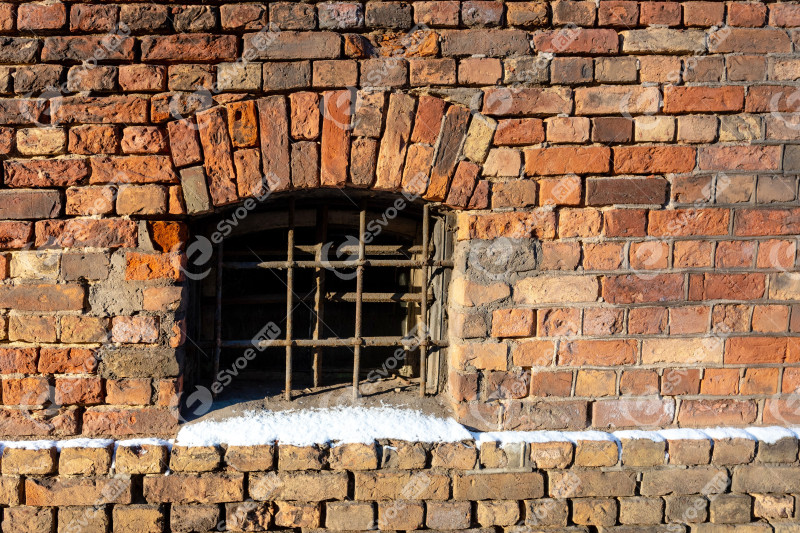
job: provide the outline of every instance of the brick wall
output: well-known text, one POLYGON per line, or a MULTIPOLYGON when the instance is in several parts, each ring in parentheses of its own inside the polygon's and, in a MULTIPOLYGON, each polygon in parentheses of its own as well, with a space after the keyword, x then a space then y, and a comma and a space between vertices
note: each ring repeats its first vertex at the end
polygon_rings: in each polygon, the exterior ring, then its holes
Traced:
POLYGON ((138 3, 0 3, 0 374, 0 434, 11 437, 86 435, 172 435, 177 425, 175 404, 182 387, 188 297, 182 267, 187 261, 188 223, 197 216, 253 204, 263 193, 283 198, 317 188, 369 189, 421 196, 420 200, 458 211, 456 270, 450 300, 449 398, 460 421, 479 429, 556 429, 771 424, 788 425, 800 422, 794 391, 800 384, 800 283, 795 266, 799 215, 796 174, 800 166, 796 47, 800 5, 792 2, 645 2, 600 0, 543 2, 445 1, 171 5, 138 3))
POLYGON ((602 531, 622 533, 644 532, 757 533, 790 533, 797 532, 798 438, 787 436, 770 443, 735 437, 711 440, 683 440, 653 441, 648 438, 613 441, 584 440, 510 444, 463 442, 432 444, 402 441, 305 447, 287 446, 172 447, 156 444, 136 445, 119 443, 111 474, 112 446, 89 448, 4 449, 0 482, 3 532, 28 533, 56 531, 109 532, 143 533, 233 531, 262 531, 284 528, 337 531, 456 530, 484 533, 519 530, 556 533, 602 531))

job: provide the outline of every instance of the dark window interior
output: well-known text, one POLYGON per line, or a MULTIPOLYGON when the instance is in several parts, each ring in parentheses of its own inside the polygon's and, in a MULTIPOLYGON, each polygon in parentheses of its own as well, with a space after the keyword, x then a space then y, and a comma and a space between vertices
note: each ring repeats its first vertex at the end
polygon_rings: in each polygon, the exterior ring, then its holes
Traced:
MULTIPOLYGON (((220 372, 234 371, 233 385, 219 388, 219 397, 232 394, 253 398, 277 396, 285 390, 288 268, 264 268, 264 263, 276 264, 287 261, 290 220, 294 220, 294 262, 331 261, 335 264, 322 267, 293 268, 292 339, 299 341, 318 339, 352 339, 355 335, 357 268, 336 265, 335 261, 358 260, 359 215, 362 208, 366 213, 366 260, 422 261, 422 207, 409 203, 401 210, 392 209, 396 198, 383 201, 371 199, 357 204, 327 200, 293 201, 293 217, 286 202, 250 212, 222 242, 222 276, 216 276, 220 247, 215 247, 214 271, 195 286, 198 343, 189 358, 196 383, 208 386, 216 381, 220 372), (251 340, 271 322, 275 344, 260 345, 242 369, 243 355, 254 347, 251 340)), ((418 265, 378 266, 364 265, 359 381, 391 378, 418 388, 420 373, 420 349, 416 346, 389 345, 388 338, 398 339, 416 334, 422 303, 423 271, 418 265)), ((321 388, 353 383, 355 346, 296 346, 292 346, 291 389, 295 397, 321 388), (314 357, 319 364, 315 383, 314 357)), ((434 345, 427 348, 427 394, 438 392, 443 384, 444 297, 450 265, 431 264, 428 275, 428 328, 434 345)), ((430 216, 429 259, 449 260, 450 239, 444 216, 430 216)), ((226 218, 223 214, 194 230, 213 233, 226 218)))

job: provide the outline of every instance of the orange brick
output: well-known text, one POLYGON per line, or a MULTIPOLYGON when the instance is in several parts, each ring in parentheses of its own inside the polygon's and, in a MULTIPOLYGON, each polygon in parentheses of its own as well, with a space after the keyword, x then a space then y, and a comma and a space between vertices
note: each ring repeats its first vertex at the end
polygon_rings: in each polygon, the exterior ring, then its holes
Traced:
POLYGON ((715 265, 720 268, 741 268, 752 267, 755 259, 756 243, 751 241, 722 241, 717 244, 715 265))
POLYGON ((613 366, 625 364, 632 364, 636 363, 637 344, 635 340, 615 340, 611 341, 601 340, 579 340, 560 343, 558 354, 558 364, 572 366, 592 365, 603 366, 613 366))
POLYGON ((708 330, 711 308, 706 306, 691 306, 689 307, 680 307, 670 309, 670 334, 680 334, 703 333, 708 330))
POLYGON ((512 349, 512 360, 514 366, 525 367, 529 367, 548 366, 552 364, 555 351, 555 345, 553 341, 539 340, 532 340, 516 344, 512 349))
POLYGON ((657 372, 653 370, 640 370, 623 370, 620 380, 620 394, 625 395, 643 396, 645 395, 658 394, 659 390, 659 377, 657 372))
POLYGON ((678 268, 707 267, 712 267, 713 243, 709 241, 679 241, 674 243, 673 258, 673 267, 678 268))
POLYGON ((556 371, 558 372, 534 372, 531 377, 531 396, 546 397, 550 396, 567 397, 571 396, 572 378, 572 372, 556 371))
POLYGON ((642 334, 658 334, 666 332, 668 320, 668 310, 664 308, 634 308, 629 311, 628 324, 628 333, 633 335, 642 334))
POLYGON ((584 259, 583 264, 585 270, 616 270, 621 267, 624 259, 624 244, 616 242, 605 242, 601 243, 584 243, 584 259))
POLYGON ((584 311, 583 330, 583 334, 590 336, 601 336, 622 333, 624 328, 624 310, 620 308, 588 308, 584 311))
POLYGON ((701 382, 700 394, 715 395, 727 395, 738 394, 739 374, 739 369, 706 369, 701 382))
POLYGON ((579 370, 577 374, 575 393, 576 396, 596 397, 613 396, 616 391, 616 372, 612 371, 579 370))
POLYGON ((696 369, 665 369, 661 382, 661 394, 667 396, 672 396, 693 394, 697 394, 700 389, 700 370, 696 369))
POLYGON ((536 314, 534 310, 528 309, 501 309, 493 312, 492 317, 492 336, 500 338, 511 337, 523 337, 535 335, 536 323, 536 314))
POLYGON ((790 308, 788 306, 774 305, 757 305, 753 307, 752 324, 752 332, 766 333, 785 332, 787 329, 790 308))
POLYGON ((581 200, 582 188, 582 181, 580 177, 575 175, 557 178, 542 179, 538 181, 539 187, 539 205, 545 206, 550 205, 579 205, 581 200))
MULTIPOLYGON (((775 394, 777 390, 779 372, 779 368, 750 368, 745 371, 744 379, 742 379, 740 392, 744 395, 759 394, 775 394)), ((787 378, 784 375, 784 383, 787 378)))
POLYGON ((668 265, 669 257, 669 243, 658 241, 647 241, 638 243, 631 243, 629 255, 630 267, 636 270, 643 270, 666 269, 668 265))

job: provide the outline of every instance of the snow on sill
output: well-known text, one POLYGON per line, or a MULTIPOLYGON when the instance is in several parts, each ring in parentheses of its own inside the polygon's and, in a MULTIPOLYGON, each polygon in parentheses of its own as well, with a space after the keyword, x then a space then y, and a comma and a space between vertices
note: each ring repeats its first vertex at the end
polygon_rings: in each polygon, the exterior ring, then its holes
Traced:
POLYGON ((768 427, 730 428, 721 427, 704 429, 676 428, 649 431, 627 430, 613 432, 591 431, 521 431, 471 432, 452 418, 440 418, 412 410, 383 407, 360 408, 354 407, 339 408, 249 412, 223 420, 203 420, 183 426, 174 441, 151 438, 120 440, 79 438, 66 440, 0 441, 0 451, 6 447, 32 450, 83 447, 98 448, 112 446, 128 447, 149 445, 162 446, 205 446, 224 445, 239 446, 268 445, 278 443, 299 446, 319 444, 370 443, 376 440, 397 440, 433 443, 475 440, 478 446, 484 443, 497 442, 501 447, 521 443, 529 443, 595 441, 611 441, 619 443, 623 439, 648 439, 658 442, 666 440, 718 440, 732 438, 744 438, 771 444, 785 437, 800 437, 800 428, 768 427))

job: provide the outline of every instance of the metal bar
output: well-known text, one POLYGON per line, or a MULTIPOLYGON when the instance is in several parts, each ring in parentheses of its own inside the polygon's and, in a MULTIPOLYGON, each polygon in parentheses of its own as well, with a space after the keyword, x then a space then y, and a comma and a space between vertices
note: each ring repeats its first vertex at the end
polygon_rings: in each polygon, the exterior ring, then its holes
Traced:
POLYGON ((294 231, 295 203, 294 198, 290 199, 288 216, 287 247, 287 261, 289 265, 287 272, 286 314, 286 353, 285 357, 286 361, 285 378, 285 400, 291 400, 292 382, 292 339, 294 294, 293 290, 294 274, 294 270, 293 266, 294 260, 294 231))
MULTIPOLYGON (((421 252, 421 246, 390 245, 366 245, 366 251, 367 255, 391 255, 414 254, 421 252)), ((233 252, 229 253, 229 256, 252 256, 255 252, 258 256, 283 255, 283 251, 271 250, 254 250, 253 252, 249 251, 233 252)), ((318 251, 324 244, 321 240, 319 244, 307 245, 295 244, 295 252, 300 252, 310 255, 316 255, 318 251)), ((336 249, 343 253, 357 253, 358 249, 358 245, 342 245, 336 249)), ((322 208, 327 209, 327 205, 322 208)))
MULTIPOLYGON (((214 354, 214 377, 219 374, 222 345, 222 295, 223 267, 223 242, 221 239, 217 247, 216 283, 215 292, 215 331, 214 354)), ((218 394, 213 391, 216 387, 212 387, 212 394, 215 398, 218 394)))
MULTIPOLYGON (((323 267, 316 269, 316 283, 314 301, 315 323, 313 333, 313 340, 319 340, 323 324, 323 317, 325 298, 325 274, 326 270, 323 267)), ((315 259, 318 263, 321 259, 322 242, 323 244, 327 238, 327 225, 328 209, 326 205, 317 210, 317 222, 318 230, 317 239, 318 245, 314 247, 316 252, 315 259)), ((321 360, 323 351, 321 346, 315 346, 313 357, 313 381, 314 387, 319 387, 321 382, 321 360)))
MULTIPOLYGON (((255 343, 251 340, 230 340, 222 342, 222 348, 246 348, 255 346, 261 348, 293 346, 298 347, 353 347, 357 346, 372 347, 408 347, 413 350, 421 343, 417 337, 362 337, 358 339, 352 337, 350 338, 302 339, 285 340, 279 339, 255 343)), ((445 340, 426 340, 429 346, 446 347, 450 344, 445 340)))
MULTIPOLYGON (((364 260, 336 261, 293 261, 291 265, 288 261, 246 262, 224 262, 223 268, 238 270, 247 269, 256 269, 261 268, 279 270, 286 269, 290 267, 299 268, 356 268, 360 266, 379 267, 398 267, 421 268, 424 262, 420 260, 362 259, 364 260)), ((454 268, 454 262, 449 260, 428 260, 428 266, 450 268, 454 268)))
POLYGON ((420 346, 420 396, 424 397, 426 393, 427 367, 427 345, 428 329, 427 325, 428 297, 428 284, 429 240, 429 205, 426 203, 423 208, 423 233, 422 256, 423 260, 422 271, 422 280, 423 285, 421 293, 422 294, 420 314, 418 318, 418 336, 422 338, 420 346))
MULTIPOLYGON (((422 298, 421 293, 401 292, 371 293, 364 292, 362 296, 362 302, 369 303, 410 302, 420 302, 422 298)), ((285 294, 267 294, 258 296, 249 296, 222 298, 222 305, 245 305, 276 304, 285 302, 285 294)), ((355 302, 356 292, 325 292, 323 295, 324 300, 335 302, 355 302)), ((295 301, 311 301, 316 299, 316 291, 315 294, 302 296, 295 295, 295 301)), ((429 300, 433 294, 429 292, 429 300)), ((211 297, 210 300, 215 300, 215 297, 211 297)), ((323 273, 325 269, 320 269, 323 273)))
MULTIPOLYGON (((369 303, 411 302, 420 302, 422 299, 422 294, 418 293, 404 292, 398 292, 392 293, 389 292, 385 293, 362 293, 362 302, 369 303)), ((356 293, 350 292, 343 293, 327 293, 325 296, 326 300, 341 302, 356 302, 356 293)))
POLYGON ((354 347, 353 389, 353 396, 354 400, 360 396, 359 385, 361 345, 362 313, 363 283, 364 272, 365 246, 364 236, 366 231, 366 202, 362 206, 359 217, 359 263, 357 267, 357 273, 355 327, 355 332, 354 336, 358 343, 354 347))

